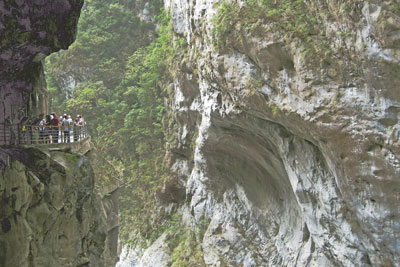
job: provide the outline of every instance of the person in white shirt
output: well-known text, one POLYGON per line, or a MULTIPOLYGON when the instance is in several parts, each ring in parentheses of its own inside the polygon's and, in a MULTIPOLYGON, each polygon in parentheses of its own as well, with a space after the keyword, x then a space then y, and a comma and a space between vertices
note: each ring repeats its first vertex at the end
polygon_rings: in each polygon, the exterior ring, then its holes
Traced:
POLYGON ((47 116, 43 116, 43 118, 39 124, 39 131, 41 131, 41 138, 42 143, 46 144, 50 142, 50 129, 49 127, 51 119, 51 115, 45 115, 47 116))
POLYGON ((62 122, 64 135, 64 143, 69 143, 71 141, 70 138, 70 134, 71 128, 73 123, 71 117, 65 114, 62 122))

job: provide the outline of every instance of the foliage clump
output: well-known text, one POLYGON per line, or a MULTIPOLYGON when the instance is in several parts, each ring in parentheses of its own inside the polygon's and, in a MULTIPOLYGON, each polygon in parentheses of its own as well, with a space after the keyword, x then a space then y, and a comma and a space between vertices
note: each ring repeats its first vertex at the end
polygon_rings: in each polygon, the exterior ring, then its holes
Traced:
POLYGON ((261 36, 271 33, 277 33, 288 45, 295 44, 295 46, 303 48, 307 56, 322 56, 327 58, 331 57, 334 52, 332 41, 336 38, 345 38, 349 33, 346 32, 347 26, 338 29, 337 36, 327 36, 330 34, 322 31, 321 26, 328 21, 335 21, 341 24, 350 16, 359 16, 362 8, 362 1, 358 0, 352 1, 346 1, 339 3, 324 1, 315 3, 311 1, 299 0, 246 0, 243 5, 233 2, 224 1, 219 4, 218 12, 213 21, 214 27, 213 33, 215 38, 214 44, 217 49, 223 49, 233 45, 237 42, 229 43, 229 40, 241 40, 245 35, 249 33, 261 36))
POLYGON ((168 246, 170 250, 170 258, 169 263, 171 267, 202 266, 206 266, 203 257, 203 253, 201 245, 204 237, 204 233, 206 229, 206 222, 204 219, 197 224, 196 229, 190 228, 182 224, 181 215, 180 213, 175 213, 171 220, 170 227, 165 229, 168 238, 167 240, 168 246))
POLYGON ((310 16, 310 10, 308 10, 304 0, 247 0, 244 5, 240 6, 234 3, 225 1, 221 3, 217 14, 214 18, 214 33, 217 47, 221 48, 227 43, 224 43, 228 37, 227 35, 239 30, 257 31, 262 34, 263 31, 280 30, 286 34, 286 39, 299 38, 307 41, 309 37, 315 33, 315 28, 317 20, 316 16, 310 16), (264 24, 269 26, 263 29, 264 24))

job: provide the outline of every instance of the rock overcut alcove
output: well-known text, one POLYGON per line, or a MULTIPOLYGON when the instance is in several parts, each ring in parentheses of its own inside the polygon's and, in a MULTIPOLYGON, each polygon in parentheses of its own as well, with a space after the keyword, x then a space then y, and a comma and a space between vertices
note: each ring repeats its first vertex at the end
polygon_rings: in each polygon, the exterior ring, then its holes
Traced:
POLYGON ((76 32, 76 26, 78 21, 83 0, 31 1, 17 0, 19 1, 3 1, 0 5, 0 33, 2 37, 0 51, 0 105, 0 123, 4 123, 7 118, 14 123, 18 123, 27 114, 37 116, 41 113, 48 113, 49 101, 44 79, 42 60, 51 53, 67 48, 75 40, 76 32))

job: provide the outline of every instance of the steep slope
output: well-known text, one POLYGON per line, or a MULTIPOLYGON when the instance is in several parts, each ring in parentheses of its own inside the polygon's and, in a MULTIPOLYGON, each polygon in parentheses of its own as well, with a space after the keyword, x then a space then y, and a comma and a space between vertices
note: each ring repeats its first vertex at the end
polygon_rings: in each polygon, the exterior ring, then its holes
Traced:
MULTIPOLYGON (((171 12, 175 34, 185 37, 189 46, 186 57, 180 63, 173 86, 174 94, 170 102, 175 120, 179 126, 171 150, 170 160, 177 175, 186 186, 187 208, 181 208, 185 223, 192 226, 206 220, 206 232, 200 241, 205 265, 221 266, 399 266, 400 213, 398 208, 400 188, 400 152, 399 147, 400 75, 400 14, 398 1, 232 1, 226 2, 199 0, 195 1, 166 0, 165 5, 171 12)), ((171 252, 157 241, 145 254, 159 255, 171 252)), ((165 255, 158 266, 171 265, 171 258, 165 255)))

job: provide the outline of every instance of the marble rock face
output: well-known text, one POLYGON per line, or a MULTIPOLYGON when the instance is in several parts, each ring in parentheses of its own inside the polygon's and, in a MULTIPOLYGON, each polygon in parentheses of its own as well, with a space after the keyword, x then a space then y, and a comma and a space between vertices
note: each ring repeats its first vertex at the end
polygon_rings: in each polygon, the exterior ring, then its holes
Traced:
MULTIPOLYGON (((170 10, 175 32, 187 40, 188 50, 179 67, 173 85, 174 95, 170 102, 178 129, 171 150, 173 169, 185 185, 190 218, 198 222, 205 218, 209 222, 202 242, 204 263, 214 266, 400 266, 400 143, 400 48, 399 44, 400 16, 388 7, 390 1, 358 1, 352 9, 339 11, 342 1, 321 1, 313 4, 315 9, 326 7, 330 14, 317 26, 320 33, 333 38, 326 45, 335 52, 333 61, 329 64, 320 59, 320 55, 304 53, 304 45, 288 41, 283 30, 257 31, 247 27, 245 18, 240 19, 218 40, 225 44, 223 48, 216 48, 214 27, 220 1, 198 0, 167 0, 164 5, 170 10), (335 35, 336 31, 347 34, 335 35)), ((272 29, 266 20, 259 20, 256 27, 272 29)), ((230 1, 240 8, 245 5, 245 1, 230 1)))

